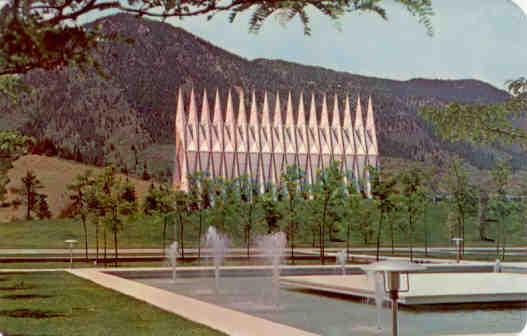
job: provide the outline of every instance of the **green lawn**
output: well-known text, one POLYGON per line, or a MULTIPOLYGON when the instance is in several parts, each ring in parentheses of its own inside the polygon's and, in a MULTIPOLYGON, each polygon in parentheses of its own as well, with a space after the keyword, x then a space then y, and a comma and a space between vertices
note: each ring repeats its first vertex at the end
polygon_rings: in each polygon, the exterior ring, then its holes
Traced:
POLYGON ((221 333, 166 312, 116 292, 98 286, 90 282, 62 272, 41 273, 0 273, 0 331, 9 335, 65 335, 69 336, 126 335, 155 335, 204 336, 221 335, 221 333), (15 315, 20 317, 9 317, 5 315, 15 315), (30 298, 30 294, 38 296, 30 298))
MULTIPOLYGON (((0 249, 5 248, 65 248, 64 240, 73 238, 79 240, 78 248, 83 247, 83 236, 81 224, 78 220, 70 219, 52 219, 50 220, 35 220, 31 221, 19 220, 0 224, 0 249)), ((119 248, 160 248, 162 244, 162 221, 154 217, 141 216, 137 219, 125 224, 123 230, 119 235, 119 248)), ((452 244, 446 224, 448 210, 445 204, 438 204, 429 208, 426 215, 426 221, 429 234, 429 246, 443 246, 452 244)), ((524 228, 521 223, 508 223, 507 244, 510 246, 522 244, 527 244, 527 236, 524 228)), ((492 246, 494 244, 480 241, 477 225, 473 219, 466 222, 465 235, 466 246, 492 246)), ((198 228, 196 223, 186 223, 185 230, 185 247, 196 247, 198 242, 198 228)), ((296 246, 310 247, 312 241, 311 232, 308 228, 304 228, 303 232, 296 233, 296 246)), ((415 246, 424 246, 424 223, 421 219, 417 224, 415 230, 415 246)), ((382 237, 382 246, 391 246, 390 222, 385 222, 382 237)), ((395 244, 399 246, 406 246, 407 238, 395 224, 395 244)), ((89 247, 95 248, 95 225, 88 224, 89 247)), ((352 246, 364 246, 361 236, 356 231, 352 229, 352 246)), ((166 240, 167 247, 173 239, 175 230, 171 224, 167 229, 166 240)), ((242 241, 243 233, 242 223, 241 222, 238 237, 230 237, 233 244, 242 241)), ((336 236, 344 241, 346 234, 345 224, 336 236)), ((113 248, 113 239, 110 232, 107 232, 107 243, 109 249, 113 248)), ((99 236, 99 248, 103 249, 103 234, 102 227, 99 236)), ((340 247, 346 245, 343 243, 330 243, 328 247, 340 247)), ((490 226, 488 234, 492 239, 494 235, 494 227, 490 226)), ((368 246, 374 246, 374 238, 368 242, 368 246)), ((302 231, 302 223, 299 228, 302 231)))

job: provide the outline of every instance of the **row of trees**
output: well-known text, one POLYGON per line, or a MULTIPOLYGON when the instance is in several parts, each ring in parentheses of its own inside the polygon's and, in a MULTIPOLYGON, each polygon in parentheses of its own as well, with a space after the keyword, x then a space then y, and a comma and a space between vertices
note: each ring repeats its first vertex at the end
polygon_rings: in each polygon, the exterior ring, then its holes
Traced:
MULTIPOLYGON (((475 220, 478 215, 478 190, 470 181, 461 160, 453 160, 442 181, 435 178, 437 174, 411 165, 395 175, 369 167, 369 180, 358 184, 345 178, 337 161, 319 172, 315 184, 305 184, 304 172, 294 165, 284 170, 279 185, 268 185, 264 193, 259 192, 259 187, 245 176, 230 180, 212 178, 203 172, 191 175, 188 193, 162 185, 151 185, 146 197, 139 203, 132 183, 116 175, 115 168, 109 167, 98 175, 88 172, 77 177, 76 181, 68 186, 73 204, 72 214, 80 219, 83 228, 87 259, 88 225, 94 225, 97 259, 99 255, 99 240, 101 233, 106 257, 107 231, 113 235, 114 256, 118 257, 118 237, 128 221, 136 220, 139 214, 152 217, 151 223, 160 222, 163 250, 167 239, 177 239, 184 259, 187 231, 195 232, 199 257, 201 257, 200 240, 206 228, 212 225, 229 236, 234 245, 245 246, 249 258, 252 241, 257 235, 283 231, 287 234, 292 262, 297 243, 309 241, 320 249, 320 262, 324 263, 325 248, 332 242, 343 242, 343 236, 349 253, 352 236, 359 237, 364 244, 375 243, 377 258, 379 258, 381 245, 388 239, 393 254, 395 250, 396 235, 403 236, 409 248, 409 257, 413 260, 418 231, 424 232, 425 253, 428 253, 430 229, 426 219, 426 212, 441 194, 449 212, 447 223, 450 236, 464 238, 468 220, 475 220), (174 237, 167 237, 171 227, 174 237)), ((499 164, 492 174, 494 189, 488 196, 488 216, 495 224, 496 257, 504 258, 507 238, 507 224, 513 216, 520 216, 522 207, 505 192, 511 170, 504 164, 499 164)))

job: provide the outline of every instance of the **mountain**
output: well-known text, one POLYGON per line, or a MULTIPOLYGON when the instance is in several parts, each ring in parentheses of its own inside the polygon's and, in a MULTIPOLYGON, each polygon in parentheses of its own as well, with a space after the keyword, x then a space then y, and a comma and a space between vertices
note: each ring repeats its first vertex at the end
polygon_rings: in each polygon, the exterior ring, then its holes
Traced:
POLYGON ((453 152, 463 155, 471 164, 482 168, 489 167, 496 157, 512 157, 517 164, 527 162, 527 157, 508 148, 476 147, 465 144, 446 144, 434 136, 430 127, 416 113, 424 105, 440 105, 449 102, 468 102, 493 103, 506 100, 509 96, 506 92, 478 80, 444 80, 418 79, 399 81, 369 77, 283 61, 262 59, 248 60, 224 50, 177 27, 124 14, 118 14, 95 21, 90 26, 100 25, 103 31, 116 36, 114 40, 105 43, 96 54, 103 78, 94 69, 84 72, 71 68, 53 72, 34 71, 24 77, 25 83, 37 89, 32 93, 25 94, 21 104, 15 105, 7 101, 0 102, 0 109, 6 110, 0 117, 0 127, 15 127, 40 139, 50 139, 59 155, 96 164, 115 162, 133 172, 141 173, 144 167, 163 179, 170 174, 173 149, 173 129, 175 110, 175 93, 180 86, 187 96, 193 87, 200 92, 205 88, 210 92, 219 89, 221 95, 226 95, 228 89, 243 90, 247 95, 254 88, 260 100, 264 90, 280 93, 284 98, 290 90, 295 100, 301 92, 337 94, 342 97, 373 96, 381 155, 419 160, 429 157, 440 157, 453 152))

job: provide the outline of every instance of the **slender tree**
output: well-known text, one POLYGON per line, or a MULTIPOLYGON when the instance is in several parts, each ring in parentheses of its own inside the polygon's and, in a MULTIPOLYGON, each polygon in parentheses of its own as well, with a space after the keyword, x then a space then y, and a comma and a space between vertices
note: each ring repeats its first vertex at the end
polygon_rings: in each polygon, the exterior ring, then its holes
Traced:
POLYGON ((503 260, 505 259, 506 249, 506 220, 517 210, 515 203, 509 199, 507 192, 511 172, 509 166, 501 160, 491 172, 493 182, 494 182, 495 189, 490 198, 489 205, 491 215, 493 216, 496 222, 496 258, 503 260))
POLYGON ((380 251, 381 237, 383 229, 383 222, 396 208, 396 203, 394 199, 397 193, 396 186, 396 180, 395 176, 388 174, 381 176, 380 172, 375 168, 370 166, 368 170, 371 184, 371 193, 379 213, 376 243, 376 260, 380 261, 380 251))
POLYGON ((281 184, 285 187, 287 203, 287 214, 288 226, 287 224, 288 240, 290 245, 291 255, 291 263, 295 263, 294 255, 295 239, 295 233, 298 229, 298 203, 302 201, 302 197, 299 197, 300 187, 305 174, 298 166, 294 165, 286 168, 285 172, 281 175, 281 184))
POLYGON ((88 238, 87 219, 89 215, 89 206, 88 189, 92 187, 95 182, 91 170, 86 170, 83 174, 77 175, 76 179, 66 187, 70 193, 69 197, 73 202, 73 210, 72 215, 80 218, 84 236, 84 246, 86 263, 88 260, 88 238))
POLYGON ((336 214, 341 215, 337 209, 337 204, 343 200, 344 191, 343 176, 339 168, 340 164, 336 161, 333 161, 327 168, 318 172, 316 181, 313 186, 313 202, 312 202, 315 212, 318 212, 318 221, 320 252, 320 260, 323 265, 325 262, 325 231, 329 228, 333 228, 338 219, 336 214))
POLYGON ((423 212, 426 195, 425 195, 422 171, 419 168, 415 167, 410 167, 402 172, 400 179, 402 186, 402 193, 401 193, 404 211, 407 218, 405 227, 409 244, 409 253, 410 261, 413 262, 413 251, 415 236, 415 231, 418 218, 421 218, 423 212))
POLYGON ((15 188, 12 189, 12 192, 20 197, 19 201, 26 206, 26 219, 28 220, 32 219, 31 214, 37 210, 36 205, 37 207, 38 197, 39 195, 38 190, 43 188, 42 184, 32 170, 27 170, 26 175, 21 178, 21 187, 15 188))
POLYGON ((448 201, 452 208, 452 215, 456 222, 455 235, 463 240, 461 243, 461 254, 464 255, 466 221, 470 215, 475 215, 477 198, 474 187, 470 181, 467 172, 463 166, 461 160, 455 157, 451 162, 448 168, 448 172, 445 177, 444 184, 444 188, 448 194, 448 201))

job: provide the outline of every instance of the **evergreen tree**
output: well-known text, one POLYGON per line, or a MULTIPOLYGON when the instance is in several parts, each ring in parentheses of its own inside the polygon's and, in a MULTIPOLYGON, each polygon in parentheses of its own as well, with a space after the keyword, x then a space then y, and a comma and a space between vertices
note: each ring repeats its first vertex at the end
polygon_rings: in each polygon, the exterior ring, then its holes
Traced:
POLYGON ((48 219, 52 217, 52 214, 49 208, 49 206, 47 200, 47 195, 42 194, 38 194, 38 200, 36 205, 36 209, 37 217, 40 219, 48 219))
POLYGON ((28 170, 25 176, 21 178, 21 187, 12 189, 12 192, 20 197, 18 201, 26 206, 26 219, 29 220, 32 218, 31 215, 32 212, 36 212, 36 207, 39 195, 38 190, 44 188, 40 181, 37 177, 32 170, 28 170))

